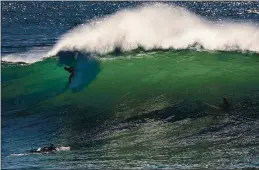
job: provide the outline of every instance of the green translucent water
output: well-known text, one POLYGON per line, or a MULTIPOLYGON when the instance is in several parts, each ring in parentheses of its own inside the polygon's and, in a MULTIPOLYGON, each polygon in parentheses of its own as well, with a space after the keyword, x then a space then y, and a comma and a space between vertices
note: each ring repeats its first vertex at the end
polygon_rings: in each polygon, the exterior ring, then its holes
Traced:
POLYGON ((101 70, 96 79, 86 88, 79 92, 73 92, 69 89, 63 90, 66 86, 69 75, 64 71, 62 67, 57 66, 55 59, 50 59, 30 65, 20 66, 11 66, 2 68, 2 97, 3 101, 14 100, 17 104, 24 103, 26 107, 35 108, 35 101, 38 102, 36 107, 48 108, 74 104, 84 106, 101 106, 108 109, 117 109, 121 111, 130 109, 134 112, 134 108, 143 109, 154 109, 164 107, 187 98, 191 100, 202 100, 213 103, 221 101, 222 96, 228 96, 234 100, 242 96, 249 95, 258 90, 259 84, 258 76, 259 71, 257 67, 259 59, 255 54, 225 53, 217 52, 201 52, 183 51, 181 52, 158 52, 148 53, 140 58, 133 55, 124 58, 122 57, 114 58, 109 60, 105 59, 100 59, 101 70), (16 77, 13 80, 10 76, 16 77), (35 97, 37 100, 30 100, 35 97))

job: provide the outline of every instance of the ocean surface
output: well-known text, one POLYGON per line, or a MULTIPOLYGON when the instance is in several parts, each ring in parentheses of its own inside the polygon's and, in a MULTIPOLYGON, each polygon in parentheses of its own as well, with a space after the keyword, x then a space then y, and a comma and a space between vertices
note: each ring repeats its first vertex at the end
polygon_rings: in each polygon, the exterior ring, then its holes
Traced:
POLYGON ((1 2, 1 38, 1 98, 2 150, 1 155, 2 169, 209 169, 238 169, 259 168, 259 33, 259 2, 193 2, 22 2, 1 2), (30 154, 29 150, 48 145, 51 143, 58 147, 71 147, 66 151, 58 151, 53 154, 30 154), (69 73, 64 70, 63 66, 72 66, 76 69, 71 84, 68 84, 69 73), (223 97, 227 97, 230 104, 229 110, 219 108, 223 97))

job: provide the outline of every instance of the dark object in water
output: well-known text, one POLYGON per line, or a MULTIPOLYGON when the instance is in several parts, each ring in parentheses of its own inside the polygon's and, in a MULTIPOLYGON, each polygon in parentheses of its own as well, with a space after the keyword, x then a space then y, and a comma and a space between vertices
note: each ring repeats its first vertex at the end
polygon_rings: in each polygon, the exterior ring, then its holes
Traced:
POLYGON ((221 106, 224 111, 229 111, 230 105, 226 96, 225 98, 224 96, 223 100, 223 104, 221 106))
POLYGON ((70 67, 64 67, 64 69, 70 73, 69 79, 69 83, 70 85, 73 77, 74 77, 75 73, 75 71, 73 67, 72 66, 70 67))
POLYGON ((36 149, 33 149, 28 152, 32 153, 54 153, 56 151, 58 150, 53 146, 53 145, 52 143, 49 147, 44 147, 36 149))

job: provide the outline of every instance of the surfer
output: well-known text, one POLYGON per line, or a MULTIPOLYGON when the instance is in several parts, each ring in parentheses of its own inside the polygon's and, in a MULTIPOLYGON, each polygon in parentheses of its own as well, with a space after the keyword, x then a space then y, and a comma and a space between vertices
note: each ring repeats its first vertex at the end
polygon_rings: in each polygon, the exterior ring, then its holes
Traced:
POLYGON ((226 111, 229 111, 230 105, 226 96, 225 98, 224 96, 223 100, 223 104, 222 102, 221 108, 226 111))
POLYGON ((56 151, 56 149, 52 143, 50 146, 50 147, 47 148, 47 150, 52 151, 56 151))
POLYGON ((223 103, 218 105, 219 106, 214 105, 204 102, 205 104, 211 108, 215 109, 216 110, 222 110, 228 112, 230 108, 230 103, 228 101, 227 97, 223 97, 223 103))
POLYGON ((64 69, 70 73, 69 79, 69 83, 70 85, 73 77, 74 77, 75 73, 75 71, 73 67, 72 66, 70 67, 64 67, 64 69))
POLYGON ((33 149, 29 151, 32 153, 52 153, 58 150, 53 146, 55 145, 52 144, 48 147, 44 147, 36 149, 33 149))

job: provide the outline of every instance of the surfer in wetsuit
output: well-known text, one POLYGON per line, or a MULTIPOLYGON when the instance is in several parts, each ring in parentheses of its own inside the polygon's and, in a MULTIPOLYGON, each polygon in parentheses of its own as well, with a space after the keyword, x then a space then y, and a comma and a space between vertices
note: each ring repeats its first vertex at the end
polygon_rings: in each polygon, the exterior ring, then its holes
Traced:
POLYGON ((51 152, 56 151, 56 149, 53 144, 49 144, 51 145, 48 147, 44 147, 39 150, 42 152, 51 152))
POLYGON ((48 150, 51 151, 56 151, 56 149, 52 143, 49 148, 48 146, 48 150))
POLYGON ((52 143, 49 147, 44 147, 39 150, 42 152, 51 152, 56 151, 56 149, 52 143))
POLYGON ((70 67, 64 67, 64 69, 70 73, 69 79, 69 83, 70 85, 73 77, 74 77, 75 73, 75 71, 73 67, 72 66, 70 67))
POLYGON ((227 99, 227 97, 224 97, 223 100, 223 104, 221 106, 222 109, 226 111, 229 111, 230 105, 227 99))
POLYGON ((52 143, 49 147, 44 147, 36 149, 34 149, 30 150, 30 153, 49 153, 49 152, 53 153, 54 151, 58 151, 57 150, 52 143))
POLYGON ((222 110, 226 112, 228 112, 230 108, 230 103, 228 101, 227 97, 223 97, 223 103, 218 105, 214 105, 204 102, 205 104, 211 108, 218 110, 222 110))

